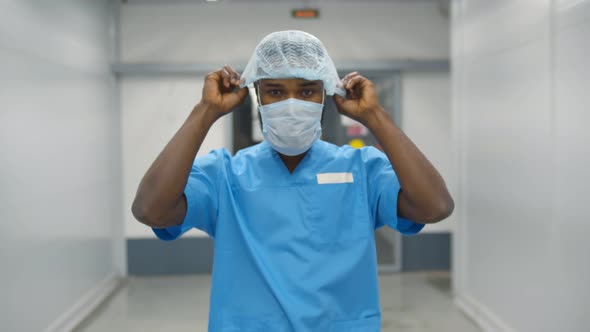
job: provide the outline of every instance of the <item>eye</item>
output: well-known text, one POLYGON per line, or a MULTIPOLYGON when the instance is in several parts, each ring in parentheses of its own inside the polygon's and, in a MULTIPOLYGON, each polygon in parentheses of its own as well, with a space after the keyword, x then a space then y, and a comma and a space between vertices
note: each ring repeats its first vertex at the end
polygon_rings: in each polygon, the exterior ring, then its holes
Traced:
POLYGON ((273 90, 269 90, 266 92, 272 96, 280 96, 282 92, 281 90, 275 89, 271 89, 273 90))
POLYGON ((302 91, 302 95, 305 97, 310 97, 315 91, 311 89, 306 89, 302 91))

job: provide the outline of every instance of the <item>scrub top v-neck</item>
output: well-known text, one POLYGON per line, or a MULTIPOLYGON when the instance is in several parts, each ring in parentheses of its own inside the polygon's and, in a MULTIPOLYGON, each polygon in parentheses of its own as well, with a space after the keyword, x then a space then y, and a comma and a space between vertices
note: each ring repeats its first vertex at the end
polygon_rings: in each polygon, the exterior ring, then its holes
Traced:
POLYGON ((386 225, 406 235, 417 234, 425 225, 397 216, 397 198, 401 187, 394 170, 384 154, 373 147, 357 149, 346 146, 341 147, 319 140, 310 149, 291 174, 277 152, 266 142, 241 150, 233 158, 227 150, 219 149, 196 159, 184 191, 188 205, 183 224, 153 231, 162 240, 174 240, 193 227, 202 230, 213 238, 215 245, 209 313, 209 332, 249 332, 272 331, 295 332, 305 331, 372 332, 380 331, 381 317, 378 288, 376 252, 374 234, 376 228, 386 225))

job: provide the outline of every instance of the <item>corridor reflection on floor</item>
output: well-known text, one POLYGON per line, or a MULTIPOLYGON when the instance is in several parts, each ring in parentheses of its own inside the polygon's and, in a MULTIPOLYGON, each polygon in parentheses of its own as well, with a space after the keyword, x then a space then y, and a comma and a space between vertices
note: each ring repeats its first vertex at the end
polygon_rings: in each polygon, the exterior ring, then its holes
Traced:
MULTIPOLYGON (((207 324, 210 275, 193 275, 189 276, 129 277, 118 291, 113 295, 90 317, 77 328, 75 332, 103 332, 108 331, 149 332, 153 331, 198 332, 207 331, 207 324)), ((379 281, 382 316, 382 332, 477 332, 481 331, 452 304, 449 274, 445 272, 421 272, 412 273, 380 274, 379 281)))

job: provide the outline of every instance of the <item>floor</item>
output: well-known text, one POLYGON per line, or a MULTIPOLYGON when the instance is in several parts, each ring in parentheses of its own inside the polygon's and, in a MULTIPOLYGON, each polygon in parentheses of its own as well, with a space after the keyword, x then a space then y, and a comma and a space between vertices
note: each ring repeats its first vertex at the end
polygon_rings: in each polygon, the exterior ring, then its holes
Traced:
MULTIPOLYGON (((77 328, 74 332, 134 331, 149 332, 153 331, 202 332, 207 331, 208 300, 211 275, 194 275, 192 276, 135 277, 128 278, 118 291, 113 295, 90 317, 77 328)), ((482 331, 460 312, 452 303, 449 274, 445 272, 422 272, 412 273, 380 274, 382 322, 382 332, 477 332, 482 331)))

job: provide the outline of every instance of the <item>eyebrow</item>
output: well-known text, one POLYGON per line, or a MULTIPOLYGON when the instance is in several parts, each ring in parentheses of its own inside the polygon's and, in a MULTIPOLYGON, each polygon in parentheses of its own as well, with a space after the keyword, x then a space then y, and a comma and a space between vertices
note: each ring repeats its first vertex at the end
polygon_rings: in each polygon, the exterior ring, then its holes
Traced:
POLYGON ((279 83, 263 83, 264 87, 283 87, 283 85, 279 83))
POLYGON ((319 86, 319 83, 315 82, 305 82, 298 85, 302 87, 311 86, 319 86))

